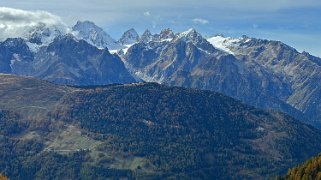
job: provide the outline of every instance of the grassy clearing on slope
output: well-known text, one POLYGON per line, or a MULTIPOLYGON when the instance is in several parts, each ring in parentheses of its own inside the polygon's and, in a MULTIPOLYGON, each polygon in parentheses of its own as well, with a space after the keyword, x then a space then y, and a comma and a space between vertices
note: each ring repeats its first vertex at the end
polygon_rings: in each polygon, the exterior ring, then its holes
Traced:
POLYGON ((101 142, 95 140, 83 134, 82 133, 77 127, 73 125, 69 125, 66 129, 59 134, 53 141, 54 142, 49 142, 47 148, 44 150, 49 151, 54 151, 59 153, 64 154, 71 152, 79 151, 82 150, 86 150, 90 151, 96 148, 101 142))

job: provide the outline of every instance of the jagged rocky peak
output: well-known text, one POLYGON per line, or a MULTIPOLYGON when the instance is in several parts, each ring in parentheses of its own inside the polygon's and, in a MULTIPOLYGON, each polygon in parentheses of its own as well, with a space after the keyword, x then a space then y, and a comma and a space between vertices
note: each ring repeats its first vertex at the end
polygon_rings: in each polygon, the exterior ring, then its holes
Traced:
POLYGON ((192 28, 188 29, 189 30, 183 32, 176 35, 175 39, 178 40, 182 40, 187 42, 191 42, 196 45, 200 43, 202 43, 206 41, 206 39, 199 33, 195 30, 195 29, 192 28))
POLYGON ((100 28, 96 25, 95 24, 95 23, 91 21, 86 20, 84 21, 77 21, 76 25, 74 25, 72 29, 75 30, 83 29, 87 29, 87 27, 91 27, 100 28))
POLYGON ((135 29, 133 28, 130 29, 125 32, 124 33, 120 39, 119 38, 119 42, 123 45, 133 44, 137 42, 138 42, 139 38, 139 36, 135 29))
POLYGON ((192 28, 188 29, 188 30, 178 34, 175 36, 174 41, 185 41, 186 43, 190 43, 194 44, 197 48, 201 49, 209 53, 213 53, 218 51, 203 37, 203 36, 194 29, 192 28))
POLYGON ((201 36, 194 28, 191 28, 186 31, 182 32, 178 34, 178 38, 193 38, 201 36))
POLYGON ((175 36, 172 30, 168 28, 164 29, 161 31, 159 37, 160 35, 160 40, 172 40, 175 36))
POLYGON ((77 21, 77 22, 72 28, 73 31, 77 31, 83 35, 84 37, 89 36, 91 32, 95 32, 99 33, 104 31, 101 27, 97 26, 94 22, 89 21, 85 20, 87 21, 77 21))
POLYGON ((140 40, 142 42, 148 42, 153 40, 153 35, 147 28, 144 33, 141 35, 140 40))
POLYGON ((71 34, 66 34, 64 35, 60 35, 56 37, 55 37, 54 41, 49 45, 54 44, 62 41, 67 42, 72 42, 76 43, 80 41, 82 41, 76 38, 76 37, 71 34))
POLYGON ((120 49, 122 46, 118 43, 108 34, 100 27, 98 26, 94 23, 90 21, 77 21, 76 25, 72 27, 72 30, 75 31, 76 35, 78 38, 86 40, 89 43, 99 48, 103 48, 107 47, 109 49, 120 49))

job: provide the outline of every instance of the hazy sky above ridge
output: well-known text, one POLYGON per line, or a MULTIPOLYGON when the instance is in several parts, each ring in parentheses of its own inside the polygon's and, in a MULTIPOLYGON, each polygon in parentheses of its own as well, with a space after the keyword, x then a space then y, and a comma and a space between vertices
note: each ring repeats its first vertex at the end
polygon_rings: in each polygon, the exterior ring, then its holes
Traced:
MULTIPOLYGON (((107 32, 117 39, 126 30, 133 27, 141 34, 145 29, 149 29, 153 32, 158 32, 162 29, 168 27, 177 32, 183 31, 192 27, 196 29, 204 35, 222 34, 235 37, 245 35, 252 37, 264 38, 276 40, 280 40, 294 47, 300 51, 307 51, 314 55, 321 57, 321 0, 315 0, 238 0, 157 0, 79 0, 54 0, 50 1, 36 0, 2 0, 0 6, 31 11, 42 10, 60 17, 61 18, 53 17, 57 21, 61 21, 70 26, 76 23, 77 20, 89 20, 104 28, 107 32)), ((5 18, 13 18, 14 14, 4 16, 0 10, 0 27, 5 18)), ((45 14, 45 18, 51 16, 45 14)))

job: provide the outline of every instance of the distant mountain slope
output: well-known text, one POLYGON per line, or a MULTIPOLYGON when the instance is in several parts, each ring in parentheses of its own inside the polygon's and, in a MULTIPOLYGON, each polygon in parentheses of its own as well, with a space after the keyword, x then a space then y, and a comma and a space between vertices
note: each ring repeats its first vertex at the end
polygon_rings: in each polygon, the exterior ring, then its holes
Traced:
POLYGON ((36 68, 35 76, 53 82, 61 84, 80 85, 100 85, 116 83, 126 83, 135 82, 135 80, 128 72, 123 63, 118 56, 111 55, 107 49, 101 50, 89 44, 82 40, 77 41, 72 36, 65 36, 63 37, 59 37, 47 47, 42 49, 43 50, 36 55, 35 69, 36 68))
POLYGON ((5 73, 9 73, 32 76, 60 84, 79 85, 100 85, 116 83, 124 83, 137 82, 130 74, 118 56, 109 54, 108 49, 100 49, 87 43, 86 41, 77 39, 71 35, 57 36, 48 46, 43 46, 36 52, 32 52, 23 39, 9 39, 2 43, 0 43, 0 57, 3 56, 0 60, 0 72, 5 73))
POLYGON ((131 47, 123 57, 124 62, 133 74, 146 81, 151 82, 156 82, 174 86, 179 86, 205 89, 217 91, 239 99, 246 103, 262 108, 281 110, 298 118, 303 119, 302 113, 282 100, 278 98, 278 94, 285 92, 288 93, 288 90, 283 81, 278 78, 272 78, 274 74, 261 67, 254 68, 252 65, 241 61, 232 55, 213 47, 210 43, 194 30, 189 30, 179 35, 171 41, 156 42, 152 41, 148 43, 138 43, 131 47))
POLYGON ((255 63, 274 74, 274 76, 281 80, 284 84, 280 90, 276 94, 277 98, 280 99, 301 111, 311 122, 316 124, 320 127, 321 118, 320 113, 321 101, 320 97, 321 91, 321 58, 315 57, 305 52, 300 53, 293 48, 279 41, 271 41, 252 38, 248 40, 243 39, 238 46, 231 46, 231 49, 239 59, 242 59, 249 63, 253 64, 255 63))
POLYGON ((141 83, 122 85, 96 86, 84 88, 79 88, 54 85, 50 83, 30 78, 25 78, 9 75, 0 75, 0 110, 1 130, 10 129, 12 123, 19 125, 21 129, 13 133, 1 132, 0 138, 7 139, 0 142, 0 157, 6 157, 6 161, 0 162, 0 168, 5 170, 5 174, 14 179, 54 177, 79 179, 78 178, 112 177, 145 178, 224 179, 257 178, 265 178, 282 173, 288 168, 321 151, 321 133, 315 129, 281 113, 262 111, 243 104, 236 100, 214 92, 165 86, 151 83, 141 83))
MULTIPOLYGON (((295 49, 277 41, 261 40, 244 36, 240 38, 227 38, 220 36, 216 36, 206 39, 193 29, 178 34, 172 39, 165 41, 145 40, 130 47, 122 58, 129 70, 138 77, 148 82, 156 82, 173 86, 180 86, 211 90, 223 93, 227 95, 241 100, 246 103, 257 107, 264 108, 281 110, 299 119, 304 120, 319 127, 321 123, 320 110, 321 103, 320 99, 321 81, 321 59, 310 55, 306 53, 299 53, 295 49)), ((142 40, 147 39, 148 31, 142 40)))

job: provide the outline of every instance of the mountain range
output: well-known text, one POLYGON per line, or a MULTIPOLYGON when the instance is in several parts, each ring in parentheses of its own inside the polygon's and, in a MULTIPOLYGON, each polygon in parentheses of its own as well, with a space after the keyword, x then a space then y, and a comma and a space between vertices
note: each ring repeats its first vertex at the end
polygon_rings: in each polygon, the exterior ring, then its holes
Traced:
POLYGON ((147 29, 140 37, 134 29, 127 30, 119 40, 115 40, 101 28, 89 21, 78 21, 69 35, 54 28, 48 28, 44 25, 40 25, 25 38, 12 38, 0 43, 0 72, 41 78, 58 84, 79 85, 101 85, 117 83, 146 82, 155 82, 172 86, 181 86, 216 91, 227 95, 259 108, 280 110, 289 114, 296 118, 319 127, 320 123, 320 109, 321 101, 320 97, 321 59, 304 52, 300 53, 293 48, 279 41, 263 40, 244 36, 239 38, 230 38, 219 35, 206 38, 193 29, 180 33, 175 33, 169 29, 164 29, 158 34, 153 34, 147 29))
POLYGON ((126 31, 118 40, 114 39, 100 27, 89 21, 79 21, 69 30, 63 31, 58 27, 41 24, 28 32, 26 36, 18 38, 9 38, 0 43, 0 102, 0 167, 6 176, 15 179, 53 179, 57 177, 64 179, 105 179, 109 177, 133 179, 255 179, 272 178, 285 173, 287 169, 321 151, 321 119, 321 58, 313 56, 306 52, 301 52, 279 41, 267 40, 243 36, 238 38, 226 37, 219 35, 205 37, 194 29, 176 33, 167 28, 155 34, 147 29, 141 36, 132 28, 126 31))

